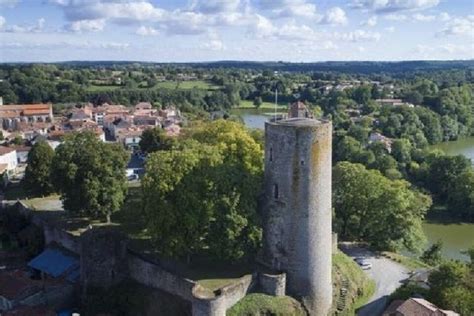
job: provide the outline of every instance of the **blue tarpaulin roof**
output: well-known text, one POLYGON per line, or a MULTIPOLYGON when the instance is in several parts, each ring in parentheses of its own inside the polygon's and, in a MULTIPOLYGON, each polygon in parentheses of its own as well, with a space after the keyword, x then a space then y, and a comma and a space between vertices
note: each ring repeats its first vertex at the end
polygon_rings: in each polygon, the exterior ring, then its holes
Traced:
POLYGON ((36 269, 54 277, 61 276, 67 274, 66 278, 71 281, 77 280, 79 273, 79 260, 75 257, 71 255, 67 254, 59 248, 47 248, 39 255, 30 261, 28 264, 29 267, 36 269), (75 274, 77 271, 77 275, 72 275, 74 271, 75 274))

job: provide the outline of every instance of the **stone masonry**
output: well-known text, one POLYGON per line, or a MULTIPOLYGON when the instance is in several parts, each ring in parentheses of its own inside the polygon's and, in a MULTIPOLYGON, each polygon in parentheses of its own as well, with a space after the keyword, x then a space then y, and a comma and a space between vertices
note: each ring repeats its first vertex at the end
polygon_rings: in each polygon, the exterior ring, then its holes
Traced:
POLYGON ((263 259, 267 265, 276 270, 286 272, 287 293, 301 300, 310 315, 326 316, 332 305, 331 259, 332 255, 331 206, 331 181, 332 123, 306 118, 293 118, 285 120, 265 123, 265 166, 264 193, 265 197, 264 212, 264 252, 263 259))

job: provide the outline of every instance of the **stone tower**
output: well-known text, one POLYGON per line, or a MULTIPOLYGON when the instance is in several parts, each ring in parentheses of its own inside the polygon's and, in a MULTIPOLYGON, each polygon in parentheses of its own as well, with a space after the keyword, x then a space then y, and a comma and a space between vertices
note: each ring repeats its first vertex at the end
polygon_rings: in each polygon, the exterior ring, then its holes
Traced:
POLYGON ((323 316, 328 314, 332 304, 332 284, 331 275, 332 253, 332 239, 331 178, 332 126, 331 122, 305 118, 293 118, 285 120, 265 123, 265 162, 264 251, 263 261, 274 269, 287 272, 287 292, 302 301, 305 307, 311 315, 323 316))

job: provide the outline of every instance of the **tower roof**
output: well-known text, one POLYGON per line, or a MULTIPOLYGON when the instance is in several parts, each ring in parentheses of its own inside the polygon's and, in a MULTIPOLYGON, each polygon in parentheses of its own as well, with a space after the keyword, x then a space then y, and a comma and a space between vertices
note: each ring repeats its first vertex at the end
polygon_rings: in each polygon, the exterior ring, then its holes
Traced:
POLYGON ((307 118, 295 117, 297 118, 291 118, 282 120, 278 120, 275 122, 267 122, 267 124, 274 125, 295 126, 308 127, 313 126, 317 126, 328 123, 330 121, 326 120, 322 120, 307 118))

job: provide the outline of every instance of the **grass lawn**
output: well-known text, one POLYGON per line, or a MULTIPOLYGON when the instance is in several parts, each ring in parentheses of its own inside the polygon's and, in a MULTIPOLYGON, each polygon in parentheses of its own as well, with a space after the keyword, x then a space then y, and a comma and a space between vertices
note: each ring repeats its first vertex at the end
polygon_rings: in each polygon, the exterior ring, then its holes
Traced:
MULTIPOLYGON (((247 109, 252 108, 250 109, 255 109, 255 106, 251 100, 242 100, 237 108, 240 109, 247 109)), ((271 109, 273 110, 275 106, 275 104, 271 102, 263 102, 259 108, 260 109, 271 109)), ((285 103, 279 103, 277 107, 278 110, 285 110, 285 112, 287 108, 287 104, 285 103)))
POLYGON ((431 267, 427 264, 417 259, 402 255, 397 253, 384 251, 381 255, 387 258, 399 263, 407 268, 411 270, 416 270, 422 268, 429 268, 431 267))
POLYGON ((261 315, 285 315, 302 316, 306 314, 300 303, 294 299, 288 296, 276 297, 258 293, 254 293, 246 296, 234 306, 228 310, 226 314, 230 316, 261 315))
POLYGON ((49 196, 26 199, 20 200, 31 209, 41 211, 58 211, 62 210, 62 204, 60 200, 60 196, 56 194, 54 194, 49 196))

